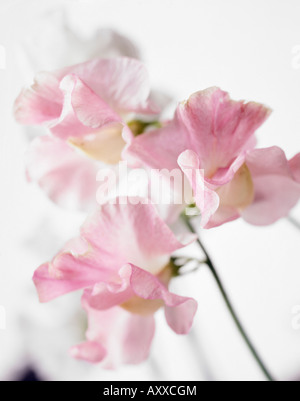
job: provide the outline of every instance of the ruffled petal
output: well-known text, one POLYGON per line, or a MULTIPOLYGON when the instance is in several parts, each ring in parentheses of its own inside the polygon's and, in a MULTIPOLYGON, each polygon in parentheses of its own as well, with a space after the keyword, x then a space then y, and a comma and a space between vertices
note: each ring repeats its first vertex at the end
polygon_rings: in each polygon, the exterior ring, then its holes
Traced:
POLYGON ((103 310, 117 305, 121 305, 127 310, 138 315, 147 316, 157 311, 160 307, 165 306, 166 319, 170 327, 178 334, 184 334, 188 333, 192 325, 197 308, 197 304, 195 300, 183 297, 170 293, 164 285, 160 282, 158 278, 134 265, 128 264, 123 267, 119 272, 121 281, 119 285, 114 285, 114 283, 98 286, 92 290, 89 289, 85 291, 85 297, 89 305, 93 308, 99 310, 103 310))
POLYGON ((257 130, 270 114, 270 110, 264 106, 255 102, 245 103, 242 101, 234 101, 230 99, 228 93, 214 87, 193 94, 187 101, 180 104, 177 109, 177 118, 185 127, 189 145, 187 148, 192 150, 197 153, 201 162, 201 167, 205 169, 205 176, 210 177, 220 168, 226 168, 245 148, 246 144, 252 147, 251 138, 256 130, 257 130))
POLYGON ((170 170, 177 167, 177 160, 180 154, 187 150, 193 150, 199 158, 200 168, 205 169, 205 178, 212 179, 217 175, 218 180, 220 175, 224 175, 224 169, 230 174, 229 168, 238 157, 246 151, 253 148, 256 140, 254 136, 255 132, 270 114, 270 110, 264 106, 255 102, 246 103, 242 101, 232 101, 227 93, 217 88, 210 88, 193 94, 186 102, 180 103, 176 111, 174 119, 160 129, 151 131, 132 140, 127 146, 124 156, 132 163, 136 160, 152 168, 166 168, 170 170))
POLYGON ((65 248, 49 263, 44 264, 37 269, 34 274, 33 279, 35 285, 39 296, 40 302, 48 302, 60 296, 77 290, 89 287, 100 281, 112 280, 113 272, 108 270, 102 259, 91 249, 89 244, 82 239, 78 238, 67 243, 65 248))
POLYGON ((60 84, 60 88, 64 96, 64 105, 60 117, 56 120, 52 121, 50 127, 52 133, 62 139, 81 137, 88 134, 91 134, 105 125, 122 121, 120 116, 114 112, 104 100, 93 92, 83 81, 73 74, 69 74, 64 77, 60 84))
POLYGON ((71 137, 77 137, 92 133, 94 129, 104 126, 112 122, 120 122, 125 113, 157 114, 160 110, 150 101, 150 86, 147 71, 144 65, 139 60, 123 57, 107 59, 96 59, 49 73, 40 73, 31 87, 22 91, 15 103, 15 117, 22 124, 45 124, 50 127, 53 133, 63 139, 71 137))
POLYGON ((71 67, 68 72, 76 75, 100 97, 118 113, 128 112, 145 113, 155 113, 159 112, 155 106, 149 102, 150 88, 149 76, 143 63, 135 59, 124 57, 104 59, 96 59, 71 67))

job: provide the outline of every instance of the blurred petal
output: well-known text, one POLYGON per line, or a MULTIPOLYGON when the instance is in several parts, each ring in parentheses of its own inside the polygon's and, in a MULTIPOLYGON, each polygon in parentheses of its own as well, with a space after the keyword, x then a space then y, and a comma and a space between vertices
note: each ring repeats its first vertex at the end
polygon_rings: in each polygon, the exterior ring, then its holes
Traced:
POLYGON ((85 360, 86 361, 92 363, 98 363, 102 362, 105 358, 107 354, 107 352, 105 348, 100 344, 96 342, 90 341, 89 341, 76 346, 72 347, 70 351, 71 356, 77 359, 85 360))
MULTIPOLYGON (((98 311, 90 307, 83 296, 83 306, 88 315, 88 330, 86 334, 88 341, 98 345, 97 349, 106 351, 106 356, 104 360, 98 360, 103 362, 103 367, 110 369, 115 368, 122 364, 138 364, 144 361, 148 357, 150 348, 154 335, 155 325, 153 316, 145 317, 131 314, 121 308, 117 307, 104 311, 98 311)), ((76 358, 82 359, 90 361, 89 355, 86 354, 84 348, 82 353, 80 348, 75 347, 76 358)))
POLYGON ((254 189, 255 193, 254 202, 242 212, 242 216, 246 221, 255 225, 266 225, 274 223, 279 219, 288 215, 289 211, 298 203, 300 196, 300 181, 296 180, 299 178, 299 165, 297 166, 299 159, 298 155, 289 163, 283 151, 277 147, 258 149, 251 151, 247 154, 246 161, 247 166, 251 174, 254 185, 254 189))
POLYGON ((154 336, 155 330, 155 324, 153 316, 146 316, 133 315, 131 314, 128 322, 127 329, 124 334, 124 345, 123 362, 127 364, 138 364, 142 362, 147 359, 150 351, 150 347, 154 336))
POLYGON ((33 181, 38 183, 41 188, 45 191, 49 198, 59 205, 86 210, 95 207, 96 203, 96 193, 98 186, 96 179, 98 168, 94 162, 77 152, 64 142, 56 138, 49 136, 43 136, 35 139, 32 143, 26 156, 26 160, 28 177, 33 181))
MULTIPOLYGON (((143 63, 135 59, 123 57, 108 59, 97 59, 68 68, 69 73, 76 75, 100 97, 118 113, 128 112, 145 113, 157 113, 159 110, 154 106, 149 103, 150 87, 149 77, 146 69, 143 63)), ((62 79, 66 74, 66 70, 62 70, 59 73, 62 79)))
POLYGON ((38 74, 35 79, 34 83, 30 88, 22 90, 15 102, 14 109, 15 118, 19 123, 28 125, 41 124, 58 118, 61 114, 63 101, 63 95, 59 89, 59 80, 52 74, 43 72, 38 74))
POLYGON ((78 30, 78 24, 73 24, 70 15, 66 15, 66 11, 61 9, 56 9, 52 12, 48 12, 44 15, 40 15, 33 25, 27 27, 26 35, 21 40, 20 45, 16 56, 21 57, 20 65, 29 64, 31 71, 43 71, 47 69, 52 70, 65 67, 66 65, 75 64, 98 57, 106 58, 111 57, 125 56, 140 59, 139 51, 134 43, 128 38, 114 30, 106 28, 94 29, 88 37, 78 30))

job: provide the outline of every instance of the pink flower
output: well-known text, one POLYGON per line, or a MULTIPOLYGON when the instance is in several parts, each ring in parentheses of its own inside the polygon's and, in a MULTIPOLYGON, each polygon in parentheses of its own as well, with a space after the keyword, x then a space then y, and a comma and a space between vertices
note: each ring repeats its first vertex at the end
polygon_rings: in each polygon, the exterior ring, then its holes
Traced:
POLYGON ((153 115, 159 111, 150 99, 150 86, 147 72, 143 64, 137 60, 124 57, 109 59, 98 59, 66 68, 50 73, 45 72, 38 74, 33 85, 29 88, 22 91, 15 103, 15 116, 18 122, 29 125, 42 125, 48 128, 53 135, 35 139, 28 153, 28 165, 27 170, 29 178, 39 183, 54 202, 65 204, 71 193, 75 193, 77 197, 77 203, 82 207, 91 202, 89 195, 93 193, 93 202, 96 195, 96 170, 100 163, 116 164, 120 159, 126 141, 131 141, 135 136, 127 124, 135 113, 153 115), (83 183, 79 179, 86 179, 86 190, 83 190, 83 183))
POLYGON ((167 323, 177 334, 185 334, 190 330, 197 306, 194 300, 170 293, 167 288, 171 278, 170 256, 174 251, 183 247, 196 238, 190 235, 181 243, 157 214, 153 206, 140 198, 130 198, 130 204, 122 204, 119 198, 115 205, 106 204, 85 222, 81 230, 81 237, 70 242, 50 263, 42 265, 35 273, 34 280, 41 302, 46 302, 66 293, 84 288, 83 305, 89 316, 90 325, 87 335, 87 342, 76 347, 71 351, 74 356, 94 362, 105 360, 107 367, 114 363, 111 347, 112 328, 120 324, 123 333, 116 333, 121 338, 123 362, 139 362, 147 356, 153 335, 154 329, 153 315, 159 308, 164 307, 167 323))
POLYGON ((188 100, 178 106, 173 120, 161 129, 142 135, 129 144, 126 151, 128 159, 136 158, 149 167, 173 169, 179 165, 192 186, 195 200, 201 212, 203 226, 207 228, 214 227, 242 216, 248 221, 254 224, 269 224, 286 215, 299 199, 299 175, 300 167, 298 155, 289 163, 281 150, 277 148, 254 150, 256 142, 254 134, 270 113, 270 109, 254 102, 232 101, 226 93, 217 88, 211 88, 193 95, 188 100), (284 184, 284 191, 279 190, 284 184))

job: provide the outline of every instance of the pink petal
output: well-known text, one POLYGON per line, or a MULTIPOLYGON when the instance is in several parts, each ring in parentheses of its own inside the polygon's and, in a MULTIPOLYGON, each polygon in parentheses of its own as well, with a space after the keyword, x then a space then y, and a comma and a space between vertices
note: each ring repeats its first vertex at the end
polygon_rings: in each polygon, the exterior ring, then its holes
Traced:
POLYGON ((165 305, 166 318, 169 325, 177 334, 184 334, 188 333, 192 325, 197 308, 197 304, 195 300, 183 297, 170 293, 164 285, 153 275, 133 265, 129 264, 123 267, 120 271, 121 283, 116 286, 110 283, 102 287, 96 286, 93 291, 87 289, 85 293, 85 298, 91 307, 98 310, 102 310, 120 304, 126 306, 130 312, 133 307, 139 314, 146 315, 154 313, 159 306, 165 305), (152 302, 138 301, 140 300, 133 297, 135 296, 143 300, 147 300, 152 302), (133 302, 126 304, 126 301, 129 301, 134 298, 133 302), (163 301, 161 304, 156 301, 163 301), (150 312, 153 307, 153 313, 150 312))
MULTIPOLYGON (((119 112, 156 113, 159 111, 153 105, 149 103, 150 87, 149 79, 147 71, 143 63, 135 59, 122 57, 107 59, 97 59, 71 67, 68 72, 76 75, 100 97, 116 111, 119 112)), ((66 75, 66 71, 61 71, 60 74, 62 77, 66 75)))
POLYGON ((100 344, 96 342, 89 341, 76 346, 72 347, 70 351, 71 356, 76 359, 84 360, 91 363, 98 363, 102 362, 105 358, 107 354, 107 352, 105 348, 100 344))
POLYGON ((124 334, 123 341, 124 346, 123 350, 123 363, 130 364, 138 364, 142 362, 147 359, 150 351, 150 347, 154 336, 155 330, 155 324, 153 316, 146 316, 131 315, 128 322, 127 329, 124 334))
POLYGON ((28 89, 24 89, 15 101, 14 110, 15 118, 19 123, 31 125, 36 124, 41 124, 58 118, 61 114, 63 101, 63 96, 59 88, 59 80, 53 75, 49 73, 39 73, 36 77, 34 84, 28 89))
POLYGON ((150 300, 161 299, 165 305, 165 309, 166 319, 170 327, 178 334, 187 334, 190 330, 192 326, 194 317, 197 310, 197 303, 194 299, 179 296, 171 293, 153 276, 147 272, 134 266, 131 266, 132 270, 131 280, 130 281, 131 287, 135 294, 139 297, 150 300))
MULTIPOLYGON (((115 368, 122 364, 137 364, 142 362, 148 357, 155 330, 155 325, 153 316, 145 317, 131 314, 121 308, 117 307, 104 311, 98 311, 90 307, 83 296, 83 306, 88 315, 88 330, 86 334, 88 342, 98 345, 99 349, 106 349, 106 357, 103 361, 104 368, 115 368)), ((89 360, 84 353, 79 355, 82 359, 89 360)))
POLYGON ((48 302, 58 297, 66 294, 86 287, 93 284, 99 279, 99 274, 96 279, 89 279, 79 274, 75 275, 74 273, 73 277, 58 277, 54 274, 51 273, 51 264, 44 264, 38 268, 35 272, 33 277, 33 281, 36 287, 38 294, 40 302, 43 303, 48 302))
POLYGON ((213 176, 212 178, 206 178, 206 182, 210 184, 212 187, 217 188, 227 184, 234 179, 234 177, 245 161, 245 153, 242 153, 230 164, 225 168, 219 168, 213 176))
POLYGON ((129 140, 123 154, 123 158, 129 162, 133 166, 139 162, 143 165, 148 166, 154 169, 161 169, 165 168, 171 171, 172 170, 178 168, 177 159, 180 153, 187 149, 187 143, 185 133, 180 124, 175 120, 165 124, 162 128, 158 129, 152 130, 129 140), (171 142, 173 146, 169 146, 171 142))
POLYGON ((87 210, 95 207, 96 203, 96 194, 98 187, 96 179, 98 168, 94 162, 77 152, 64 142, 56 138, 49 136, 43 136, 35 139, 31 144, 26 156, 27 172, 29 178, 33 181, 38 183, 40 187, 44 190, 51 200, 62 206, 77 209, 87 210))
POLYGON ((73 250, 65 249, 56 256, 51 263, 44 264, 37 269, 33 276, 33 280, 39 295, 40 302, 48 302, 62 295, 81 289, 89 287, 102 280, 111 280, 113 275, 105 266, 101 266, 101 262, 97 254, 93 253, 88 244, 85 243, 86 250, 82 246, 80 249, 81 254, 76 254, 76 247, 72 246, 73 250))
POLYGON ((243 218, 250 223, 257 225, 266 225, 274 223, 279 219, 286 216, 299 200, 300 196, 300 181, 297 180, 299 172, 298 155, 289 163, 283 151, 278 146, 265 149, 258 149, 248 152, 246 159, 246 163, 251 173, 254 185, 255 193, 255 198, 253 203, 246 209, 242 213, 243 218))
POLYGON ((218 226, 224 223, 232 221, 240 217, 240 213, 253 203, 254 197, 254 186, 251 174, 246 164, 243 164, 235 174, 231 181, 216 189, 216 191, 220 199, 220 206, 209 222, 206 228, 210 228, 218 226))
POLYGON ((215 173, 219 168, 226 167, 245 149, 245 145, 250 141, 254 133, 262 124, 270 114, 270 110, 264 106, 260 104, 252 102, 246 104, 242 101, 232 101, 227 93, 217 88, 210 88, 203 91, 198 92, 192 95, 187 102, 180 104, 177 110, 178 119, 185 126, 188 137, 189 146, 186 148, 193 150, 198 154, 201 161, 201 167, 205 169, 205 175, 208 177, 215 173))
POLYGON ((40 302, 47 302, 59 296, 72 291, 73 287, 74 287, 73 283, 66 280, 62 281, 62 280, 58 281, 55 277, 51 277, 49 273, 49 269, 50 267, 48 263, 40 266, 35 272, 33 277, 33 281, 36 287, 38 294, 40 302))
MULTIPOLYGON (((100 254, 106 255, 107 260, 114 261, 115 269, 119 269, 123 265, 127 263, 132 263, 154 274, 158 273, 168 264, 170 255, 176 250, 180 249, 188 243, 180 243, 171 230, 159 216, 154 206, 147 199, 137 198, 117 198, 114 204, 108 203, 104 205, 94 214, 89 218, 83 226, 81 234, 100 254)), ((195 237, 190 237, 189 242, 193 241, 195 237)))
POLYGON ((227 206, 220 205, 220 206, 216 212, 211 218, 208 223, 205 227, 207 229, 214 228, 226 223, 233 221, 239 218, 240 217, 240 213, 235 208, 227 206))
MULTIPOLYGON (((81 238, 68 243, 64 250, 57 255, 51 263, 44 265, 37 270, 34 276, 34 281, 42 302, 46 302, 56 297, 72 291, 93 286, 97 283, 109 283, 117 279, 120 267, 127 263, 141 262, 141 267, 156 274, 161 272, 169 263, 170 255, 176 250, 185 246, 188 242, 180 243, 165 223, 160 219, 153 205, 140 203, 136 204, 122 204, 118 198, 115 204, 104 204, 99 211, 90 217, 83 226, 81 232, 81 238)), ((189 236, 187 241, 191 242, 196 238, 189 236)), ((142 199, 136 199, 142 203, 142 199)))
POLYGON ((134 293, 130 287, 131 268, 126 265, 120 269, 118 273, 119 277, 113 281, 96 283, 93 288, 89 288, 85 290, 85 299, 89 306, 95 309, 100 310, 105 310, 115 306, 121 305, 134 296, 134 293))
POLYGON ((34 84, 28 89, 22 91, 15 103, 15 117, 22 124, 45 124, 52 127, 53 133, 63 138, 81 136, 91 133, 91 129, 98 128, 112 121, 121 121, 120 115, 127 113, 157 114, 159 111, 149 99, 150 93, 150 87, 148 75, 145 67, 139 60, 123 57, 107 59, 96 59, 59 70, 52 73, 42 73, 37 76, 34 84))
POLYGON ((237 157, 246 150, 253 148, 255 142, 254 133, 266 119, 270 113, 269 109, 259 104, 251 102, 246 104, 242 101, 232 101, 227 93, 217 88, 210 88, 193 94, 187 102, 182 102, 177 108, 174 119, 161 129, 150 132, 134 139, 128 145, 124 156, 131 162, 135 159, 152 168, 163 168, 172 169, 177 167, 176 163, 180 154, 187 150, 192 150, 198 155, 201 168, 205 169, 205 177, 212 178, 221 168, 228 168, 237 157))
POLYGON ((192 187, 194 195, 195 201, 197 205, 201 212, 201 223, 202 227, 206 226, 214 213, 215 213, 219 206, 219 198, 217 194, 214 190, 210 189, 205 180, 203 173, 200 169, 200 162, 198 157, 193 151, 187 150, 180 155, 178 159, 178 163, 184 173, 187 177, 192 187))
POLYGON ((71 137, 81 137, 84 135, 93 133, 98 129, 108 124, 112 123, 121 122, 120 116, 114 112, 102 98, 97 95, 81 80, 75 74, 71 74, 64 77, 60 84, 60 88, 64 94, 64 105, 59 119, 55 120, 51 123, 51 132, 60 138, 65 140, 71 137))

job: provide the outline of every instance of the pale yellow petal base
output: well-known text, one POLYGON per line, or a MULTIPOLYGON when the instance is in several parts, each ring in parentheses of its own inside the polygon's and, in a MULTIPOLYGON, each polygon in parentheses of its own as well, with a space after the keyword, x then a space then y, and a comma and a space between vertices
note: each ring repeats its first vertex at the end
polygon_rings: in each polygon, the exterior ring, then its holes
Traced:
POLYGON ((85 136, 82 138, 72 138, 68 140, 69 144, 82 151, 89 157, 107 164, 117 164, 121 159, 121 154, 125 146, 125 142, 122 136, 122 131, 123 127, 120 123, 116 125, 108 126, 102 129, 97 133, 85 136))

